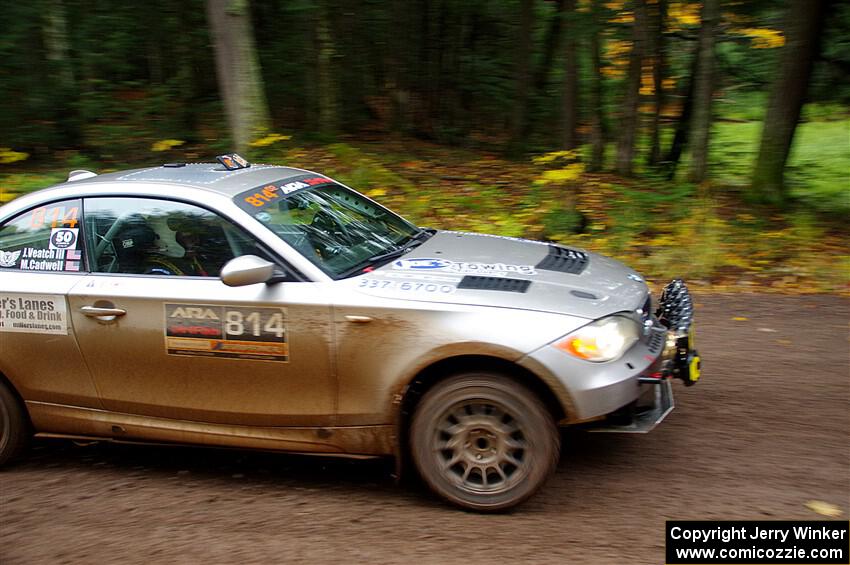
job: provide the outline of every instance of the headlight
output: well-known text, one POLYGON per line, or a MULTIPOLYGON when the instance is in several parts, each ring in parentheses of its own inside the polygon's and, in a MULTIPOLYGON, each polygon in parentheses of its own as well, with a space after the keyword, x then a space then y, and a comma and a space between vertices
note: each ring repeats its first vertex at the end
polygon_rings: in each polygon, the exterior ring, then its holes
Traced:
POLYGON ((615 315, 598 320, 575 331, 552 344, 557 348, 581 359, 594 362, 601 362, 610 361, 618 358, 638 340, 639 334, 639 328, 636 322, 628 318, 615 315))

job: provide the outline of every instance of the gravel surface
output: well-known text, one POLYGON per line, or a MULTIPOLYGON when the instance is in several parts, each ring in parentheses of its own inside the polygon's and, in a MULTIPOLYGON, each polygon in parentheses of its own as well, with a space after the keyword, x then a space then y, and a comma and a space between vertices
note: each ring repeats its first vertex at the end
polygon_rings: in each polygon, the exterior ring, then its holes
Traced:
POLYGON ((805 506, 812 500, 836 505, 846 520, 850 495, 850 385, 848 362, 848 328, 850 301, 840 298, 743 295, 697 297, 697 341, 703 361, 703 378, 695 388, 674 384, 677 408, 662 425, 648 435, 591 434, 567 431, 558 472, 537 496, 511 513, 493 516, 467 513, 442 505, 419 486, 393 483, 390 465, 382 461, 360 461, 184 447, 143 447, 106 444, 79 446, 60 440, 40 440, 26 459, 0 473, 0 563, 408 563, 610 563, 664 563, 664 521, 670 519, 824 519, 805 506))

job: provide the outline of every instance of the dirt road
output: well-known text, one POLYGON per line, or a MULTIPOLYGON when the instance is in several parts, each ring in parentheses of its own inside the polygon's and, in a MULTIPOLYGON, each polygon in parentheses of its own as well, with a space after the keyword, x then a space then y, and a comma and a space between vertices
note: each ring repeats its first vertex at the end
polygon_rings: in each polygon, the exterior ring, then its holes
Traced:
POLYGON ((834 297, 697 296, 698 343, 705 364, 700 384, 688 389, 675 384, 677 408, 659 428, 645 436, 566 433, 559 470, 540 494, 511 514, 490 516, 461 512, 442 505, 421 489, 394 485, 387 464, 217 450, 106 445, 78 447, 63 441, 42 441, 24 462, 0 473, 0 563, 417 563, 600 563, 663 563, 665 519, 820 519, 804 505, 813 499, 837 505, 847 519, 850 494, 850 372, 848 365, 848 326, 850 301, 834 297))

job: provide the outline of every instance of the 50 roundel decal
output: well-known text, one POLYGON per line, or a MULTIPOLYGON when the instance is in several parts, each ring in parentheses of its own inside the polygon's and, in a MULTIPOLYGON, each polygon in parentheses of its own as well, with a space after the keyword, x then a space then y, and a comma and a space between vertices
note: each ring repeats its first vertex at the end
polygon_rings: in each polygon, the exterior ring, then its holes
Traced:
POLYGON ((78 228, 52 228, 49 244, 49 249, 75 249, 77 245, 78 228))

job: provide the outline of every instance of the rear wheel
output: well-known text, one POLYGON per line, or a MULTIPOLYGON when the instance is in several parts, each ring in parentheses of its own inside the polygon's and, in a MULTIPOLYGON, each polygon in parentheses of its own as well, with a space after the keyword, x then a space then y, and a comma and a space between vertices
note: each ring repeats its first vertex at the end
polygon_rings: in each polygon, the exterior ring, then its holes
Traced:
POLYGON ((24 450, 29 440, 29 426, 20 402, 4 382, 0 381, 0 466, 4 465, 24 450))
POLYGON ((559 455, 559 435, 551 414, 539 398, 523 386, 504 376, 482 372, 457 375, 439 383, 426 393, 414 413, 410 433, 412 458, 422 478, 434 492, 458 506, 477 511, 499 511, 516 505, 536 493, 556 467, 559 455))

